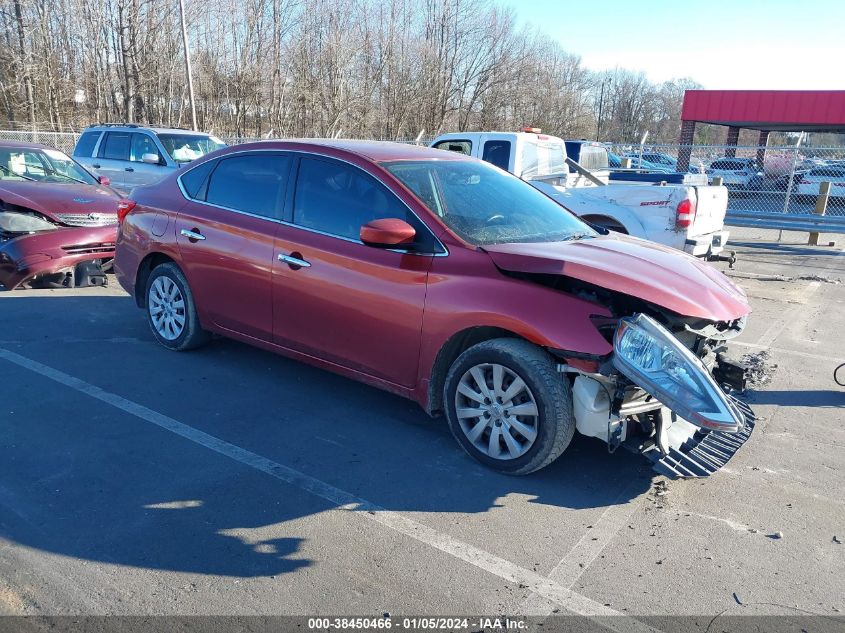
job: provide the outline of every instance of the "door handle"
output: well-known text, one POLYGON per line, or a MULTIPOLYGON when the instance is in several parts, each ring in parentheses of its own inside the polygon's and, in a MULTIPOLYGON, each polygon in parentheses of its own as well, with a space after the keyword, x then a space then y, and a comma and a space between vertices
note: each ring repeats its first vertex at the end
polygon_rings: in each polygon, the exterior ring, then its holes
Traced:
POLYGON ((200 233, 197 228, 190 230, 186 229, 182 229, 180 232, 181 235, 188 238, 188 240, 192 242, 201 241, 206 239, 206 237, 200 233))
POLYGON ((130 167, 128 167, 124 169, 126 170, 124 171, 130 172, 134 172, 134 168, 130 167))
POLYGON ((101 168, 101 165, 99 164, 93 164, 92 167, 97 169, 101 168))
POLYGON ((290 255, 278 254, 278 260, 282 262, 287 263, 292 269, 296 270, 300 268, 306 268, 311 266, 310 262, 309 262, 301 258, 301 254, 295 252, 290 255), (299 257, 295 256, 299 254, 299 257))

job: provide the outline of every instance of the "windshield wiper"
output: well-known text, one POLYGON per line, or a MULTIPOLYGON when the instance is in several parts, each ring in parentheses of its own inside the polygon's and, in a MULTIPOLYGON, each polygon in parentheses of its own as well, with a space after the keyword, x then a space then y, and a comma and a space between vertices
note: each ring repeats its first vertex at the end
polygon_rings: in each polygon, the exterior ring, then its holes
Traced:
POLYGON ((84 184, 89 184, 82 180, 75 178, 57 170, 45 167, 44 170, 47 175, 52 176, 57 176, 62 177, 77 183, 84 184))
POLYGON ((573 241, 577 240, 591 238, 596 236, 590 233, 577 233, 564 237, 559 241, 573 241))
POLYGON ((14 177, 19 177, 24 179, 28 181, 33 181, 36 179, 23 175, 24 174, 19 174, 0 164, 0 170, 14 177))
POLYGON ((90 184, 80 179, 75 178, 64 173, 59 172, 54 170, 47 170, 50 175, 62 177, 72 181, 82 184, 90 184))

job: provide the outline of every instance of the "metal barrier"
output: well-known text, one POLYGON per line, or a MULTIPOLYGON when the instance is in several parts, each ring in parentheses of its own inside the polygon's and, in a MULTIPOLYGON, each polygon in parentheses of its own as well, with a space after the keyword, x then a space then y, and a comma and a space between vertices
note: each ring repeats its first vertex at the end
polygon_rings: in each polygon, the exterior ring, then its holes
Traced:
POLYGON ((806 215, 814 212, 822 181, 831 181, 830 201, 826 211, 829 216, 845 216, 845 147, 773 146, 696 145, 692 146, 650 144, 610 144, 609 150, 621 158, 631 158, 633 167, 638 167, 674 170, 681 150, 690 152, 690 170, 706 171, 710 179, 720 175, 729 190, 729 215, 738 212, 766 215, 779 214, 806 215))
POLYGON ((845 216, 821 216, 813 214, 779 214, 755 212, 728 211, 725 223, 731 226, 797 231, 816 233, 845 233, 845 216))

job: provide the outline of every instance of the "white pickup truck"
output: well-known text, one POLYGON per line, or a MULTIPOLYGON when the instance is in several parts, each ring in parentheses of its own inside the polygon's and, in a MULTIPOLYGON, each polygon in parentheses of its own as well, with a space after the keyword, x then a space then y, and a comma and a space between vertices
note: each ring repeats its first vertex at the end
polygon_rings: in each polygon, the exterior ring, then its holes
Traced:
POLYGON ((586 170, 567 156, 565 142, 560 138, 543 134, 535 129, 521 132, 481 132, 451 133, 438 136, 430 145, 434 148, 459 152, 487 161, 524 179, 591 224, 664 244, 703 258, 724 260, 733 263, 733 255, 722 255, 729 233, 723 228, 729 193, 724 186, 708 186, 704 177, 701 184, 686 184, 689 179, 683 175, 676 175, 677 183, 670 183, 674 174, 654 174, 654 181, 643 181, 641 174, 632 169, 630 178, 641 178, 631 182, 614 179, 628 177, 624 174, 615 173, 611 182, 610 172, 597 164, 586 170))

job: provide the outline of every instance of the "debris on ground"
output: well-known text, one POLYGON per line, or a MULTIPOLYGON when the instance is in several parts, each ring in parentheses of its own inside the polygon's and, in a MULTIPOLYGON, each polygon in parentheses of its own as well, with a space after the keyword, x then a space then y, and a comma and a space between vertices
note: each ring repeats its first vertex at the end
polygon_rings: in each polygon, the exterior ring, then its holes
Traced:
POLYGON ((743 604, 740 598, 735 591, 733 594, 734 601, 735 600, 738 605, 743 605, 743 604))
POLYGON ((770 355, 768 351, 764 350, 759 352, 744 354, 739 361, 747 368, 746 374, 749 387, 757 388, 770 382, 778 365, 770 362, 770 355))
POLYGON ((776 274, 760 274, 731 270, 722 272, 731 277, 761 281, 791 282, 798 281, 816 281, 822 283, 827 283, 837 285, 843 283, 840 278, 834 278, 816 274, 797 276, 791 276, 776 274))
POLYGON ((783 538, 783 533, 779 531, 767 535, 770 539, 778 540, 783 538))
POLYGON ((835 534, 832 539, 832 542, 836 544, 842 544, 842 542, 835 534))

